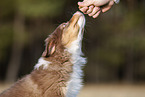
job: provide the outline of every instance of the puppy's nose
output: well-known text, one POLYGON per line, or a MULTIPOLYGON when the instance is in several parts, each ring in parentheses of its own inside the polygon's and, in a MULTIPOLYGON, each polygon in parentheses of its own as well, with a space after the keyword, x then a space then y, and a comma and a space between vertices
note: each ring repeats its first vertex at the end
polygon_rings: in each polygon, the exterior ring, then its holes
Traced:
POLYGON ((80 12, 78 11, 73 15, 80 15, 78 16, 84 15, 80 12))

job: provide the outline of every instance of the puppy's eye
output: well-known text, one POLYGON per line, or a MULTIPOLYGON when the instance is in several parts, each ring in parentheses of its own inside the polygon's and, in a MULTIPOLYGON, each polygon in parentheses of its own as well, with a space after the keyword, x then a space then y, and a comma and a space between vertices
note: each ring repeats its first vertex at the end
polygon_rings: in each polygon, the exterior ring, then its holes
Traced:
POLYGON ((63 24, 63 28, 67 27, 66 26, 66 24, 63 24))
POLYGON ((64 23, 62 27, 65 28, 69 26, 69 23, 67 22, 68 23, 64 23))

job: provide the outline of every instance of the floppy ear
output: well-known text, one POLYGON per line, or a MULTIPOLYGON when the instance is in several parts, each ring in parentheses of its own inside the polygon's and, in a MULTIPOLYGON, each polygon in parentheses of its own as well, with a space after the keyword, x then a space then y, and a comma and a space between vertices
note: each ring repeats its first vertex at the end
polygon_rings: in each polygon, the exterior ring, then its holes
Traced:
POLYGON ((52 41, 53 42, 48 42, 46 45, 45 50, 42 55, 44 57, 48 57, 54 53, 56 49, 56 45, 55 47, 56 44, 52 41))

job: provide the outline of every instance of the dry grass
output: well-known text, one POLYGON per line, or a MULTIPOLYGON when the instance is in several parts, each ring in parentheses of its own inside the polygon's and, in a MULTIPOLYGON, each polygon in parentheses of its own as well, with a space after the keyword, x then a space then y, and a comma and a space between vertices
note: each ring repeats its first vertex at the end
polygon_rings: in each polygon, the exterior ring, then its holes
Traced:
POLYGON ((11 86, 11 84, 1 83, 0 84, 0 93, 11 86))
POLYGON ((103 84, 99 85, 91 84, 90 86, 90 84, 85 86, 84 87, 81 92, 79 96, 80 97, 145 97, 145 84, 135 85, 118 84, 103 84))
MULTIPOLYGON (((145 84, 132 85, 122 84, 86 84, 82 90, 81 91, 79 96, 77 97, 145 97, 145 84)), ((11 85, 9 84, 0 84, 0 92, 1 92, 6 89, 11 85)))

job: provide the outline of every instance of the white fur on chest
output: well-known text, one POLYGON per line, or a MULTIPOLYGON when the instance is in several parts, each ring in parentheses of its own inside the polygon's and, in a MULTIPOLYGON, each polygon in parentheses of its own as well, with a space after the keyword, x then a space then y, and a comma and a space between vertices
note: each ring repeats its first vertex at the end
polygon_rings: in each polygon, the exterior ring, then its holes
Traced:
POLYGON ((82 78, 83 74, 82 68, 84 63, 85 64, 86 63, 86 59, 82 57, 78 56, 76 56, 76 60, 77 60, 74 65, 73 68, 73 74, 72 72, 71 77, 69 81, 68 82, 67 88, 66 91, 67 89, 66 97, 77 97, 77 96, 79 92, 82 87, 82 80, 83 82, 82 78))
POLYGON ((73 72, 72 72, 70 80, 68 82, 66 89, 67 93, 66 91, 66 97, 77 97, 78 94, 82 86, 82 79, 83 73, 82 68, 83 66, 86 62, 86 58, 83 58, 82 56, 83 54, 81 50, 81 45, 82 35, 79 35, 77 40, 72 43, 71 48, 68 49, 68 52, 72 53, 71 61, 73 65, 73 72))

